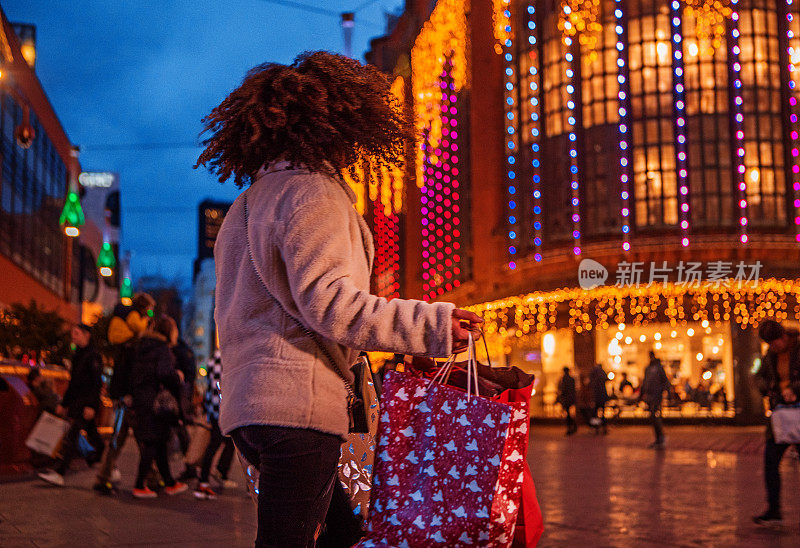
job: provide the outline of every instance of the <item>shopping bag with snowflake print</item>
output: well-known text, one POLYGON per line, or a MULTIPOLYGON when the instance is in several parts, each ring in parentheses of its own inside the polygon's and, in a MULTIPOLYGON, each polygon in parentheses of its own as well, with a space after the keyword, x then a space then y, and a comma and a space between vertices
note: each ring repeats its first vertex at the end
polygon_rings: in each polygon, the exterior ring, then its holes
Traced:
POLYGON ((512 541, 522 494, 524 457, 528 430, 528 402, 505 403, 478 396, 474 362, 474 347, 470 343, 470 380, 467 391, 445 386, 437 381, 447 377, 447 365, 433 381, 403 373, 386 372, 374 469, 372 499, 366 526, 367 532, 359 546, 368 547, 389 546, 398 548, 475 546, 508 547, 512 541))

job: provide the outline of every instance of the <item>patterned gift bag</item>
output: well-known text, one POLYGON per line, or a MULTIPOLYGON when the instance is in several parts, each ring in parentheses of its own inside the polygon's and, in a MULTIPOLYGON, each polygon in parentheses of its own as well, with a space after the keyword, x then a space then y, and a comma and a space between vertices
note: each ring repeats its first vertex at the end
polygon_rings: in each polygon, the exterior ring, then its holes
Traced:
POLYGON ((367 367, 362 375, 361 393, 368 407, 367 420, 369 433, 354 433, 348 434, 346 442, 342 444, 338 468, 338 477, 345 490, 349 494, 355 514, 366 518, 370 499, 375 448, 375 436, 377 432, 379 408, 378 399, 369 369, 367 367))
MULTIPOLYGON (((444 547, 471 546, 508 547, 512 541, 522 494, 524 456, 529 417, 527 402, 505 403, 474 395, 473 386, 476 377, 473 372, 468 392, 402 373, 386 372, 373 480, 372 504, 367 521, 367 533, 359 546, 408 548, 440 546, 444 547)), ((470 344, 472 359, 468 361, 474 365, 474 350, 470 344)), ((448 374, 443 367, 442 378, 448 374)))

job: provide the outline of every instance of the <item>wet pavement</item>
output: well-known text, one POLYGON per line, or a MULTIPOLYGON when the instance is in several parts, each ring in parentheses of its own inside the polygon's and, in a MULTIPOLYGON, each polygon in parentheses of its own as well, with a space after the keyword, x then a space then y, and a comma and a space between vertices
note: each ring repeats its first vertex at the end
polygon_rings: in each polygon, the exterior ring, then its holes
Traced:
POLYGON ((667 430, 667 449, 660 451, 645 448, 652 439, 652 432, 643 427, 625 427, 612 430, 608 436, 596 436, 585 431, 569 438, 564 437, 561 429, 534 426, 528 460, 532 470, 545 520, 546 531, 539 546, 645 547, 656 546, 775 546, 800 547, 800 461, 787 453, 782 464, 784 525, 778 528, 765 529, 755 525, 750 518, 765 510, 761 452, 764 429, 724 427, 677 427, 667 430))
MULTIPOLYGON (((641 547, 660 546, 800 546, 800 460, 787 456, 783 464, 785 525, 772 529, 758 528, 749 518, 763 510, 764 495, 761 472, 762 429, 723 427, 676 427, 668 429, 667 447, 663 452, 645 448, 653 435, 644 427, 614 427, 608 436, 596 436, 583 430, 571 438, 564 437, 561 428, 534 426, 529 458, 545 518, 546 532, 539 546, 641 547)), ((81 462, 67 479, 67 488, 50 487, 35 479, 0 484, 0 546, 251 546, 255 528, 255 509, 242 487, 221 494, 216 501, 197 501, 188 493, 141 502, 130 495, 136 452, 129 444, 122 459, 122 494, 116 498, 100 497, 91 490, 93 473, 81 462)), ((239 465, 235 462, 231 478, 241 480, 239 465)))

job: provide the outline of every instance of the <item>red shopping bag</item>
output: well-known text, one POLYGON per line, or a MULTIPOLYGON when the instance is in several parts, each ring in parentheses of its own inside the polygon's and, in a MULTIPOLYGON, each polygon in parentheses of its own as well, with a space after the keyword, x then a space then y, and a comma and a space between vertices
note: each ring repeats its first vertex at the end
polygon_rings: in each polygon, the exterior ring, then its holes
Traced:
MULTIPOLYGON (((533 478, 526 460, 523 471, 522 501, 515 532, 513 546, 523 546, 527 548, 536 547, 544 531, 544 525, 543 518, 536 494, 533 478)), ((529 402, 532 394, 533 384, 525 388, 507 390, 499 394, 495 399, 502 402, 529 402)), ((525 433, 525 447, 527 452, 529 437, 529 432, 525 433)))
POLYGON ((524 455, 529 419, 527 402, 502 403, 404 373, 386 372, 373 480, 373 494, 364 538, 359 545, 365 547, 389 546, 398 548, 475 546, 508 547, 512 542, 521 500, 524 477, 524 455))

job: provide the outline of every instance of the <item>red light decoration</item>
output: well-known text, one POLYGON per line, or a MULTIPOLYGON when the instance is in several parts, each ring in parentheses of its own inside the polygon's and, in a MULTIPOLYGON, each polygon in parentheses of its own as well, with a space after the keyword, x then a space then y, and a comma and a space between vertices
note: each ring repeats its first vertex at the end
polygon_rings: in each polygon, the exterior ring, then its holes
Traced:
POLYGON ((428 283, 423 285, 425 300, 433 299, 458 286, 461 257, 450 252, 460 248, 458 241, 462 232, 456 228, 460 223, 459 214, 462 208, 459 193, 454 190, 459 188, 458 169, 459 159, 457 137, 459 101, 453 76, 453 61, 452 52, 445 60, 438 87, 440 91, 438 110, 441 115, 441 138, 433 144, 430 138, 431 128, 426 128, 422 145, 423 169, 423 180, 421 201, 423 248, 423 257, 427 260, 423 264, 423 277, 428 283))

